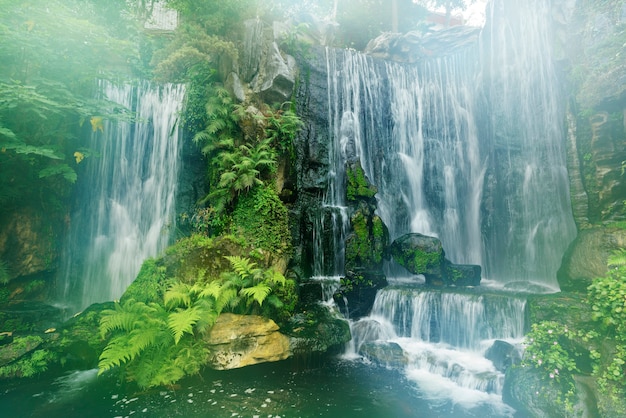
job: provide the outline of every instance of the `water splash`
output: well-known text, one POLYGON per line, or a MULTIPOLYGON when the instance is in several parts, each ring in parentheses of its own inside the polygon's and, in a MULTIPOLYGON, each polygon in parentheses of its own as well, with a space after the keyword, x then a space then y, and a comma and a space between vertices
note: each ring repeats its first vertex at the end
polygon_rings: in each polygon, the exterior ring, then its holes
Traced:
POLYGON ((72 216, 68 243, 65 250, 61 294, 63 303, 82 308, 92 303, 118 299, 136 276, 143 261, 160 253, 170 241, 175 224, 175 200, 179 167, 179 156, 182 144, 177 127, 177 118, 182 106, 184 87, 180 85, 153 86, 144 81, 136 85, 115 85, 102 80, 100 87, 103 97, 136 112, 136 122, 104 122, 103 133, 95 132, 91 139, 90 147, 96 151, 96 156, 87 160, 79 188, 77 209, 72 216))

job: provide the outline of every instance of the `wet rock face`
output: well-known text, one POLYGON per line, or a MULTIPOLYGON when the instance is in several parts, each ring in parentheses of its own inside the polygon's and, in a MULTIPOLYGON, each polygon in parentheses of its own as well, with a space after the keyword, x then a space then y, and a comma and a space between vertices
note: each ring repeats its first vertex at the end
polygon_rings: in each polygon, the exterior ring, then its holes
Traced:
POLYGON ((391 254, 396 262, 397 262, 413 274, 421 274, 425 276, 427 284, 433 284, 442 281, 444 273, 443 268, 444 258, 444 253, 441 241, 437 238, 423 235, 418 233, 412 233, 401 236, 392 243, 391 248, 391 254))
POLYGON ((594 278, 603 277, 607 274, 608 269, 607 264, 608 257, 615 251, 626 246, 626 230, 618 228, 607 228, 597 227, 580 231, 575 241, 571 244, 563 258, 563 262, 557 274, 561 291, 585 292, 594 278))
POLYGON ((48 218, 41 213, 29 208, 25 208, 21 211, 9 215, 0 222, 0 260, 6 262, 10 279, 50 271, 56 267, 55 263, 58 256, 57 250, 56 233, 53 227, 54 216, 48 218))
POLYGON ((386 32, 369 42, 364 52, 377 58, 407 63, 415 63, 429 57, 455 53, 475 43, 480 32, 479 28, 464 26, 457 26, 444 30, 424 33, 417 31, 411 31, 404 34, 386 32))

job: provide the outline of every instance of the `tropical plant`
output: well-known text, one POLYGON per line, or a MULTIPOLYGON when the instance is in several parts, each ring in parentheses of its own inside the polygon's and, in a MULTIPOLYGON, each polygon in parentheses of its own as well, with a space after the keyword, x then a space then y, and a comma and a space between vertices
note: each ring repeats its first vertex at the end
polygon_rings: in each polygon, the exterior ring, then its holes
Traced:
POLYGON ((283 303, 277 296, 272 294, 273 290, 280 286, 285 286, 287 282, 286 278, 279 272, 273 269, 265 269, 257 267, 256 263, 250 261, 248 258, 236 256, 226 256, 234 269, 223 276, 222 289, 226 291, 231 291, 232 298, 229 299, 228 304, 229 310, 235 313, 249 314, 252 313, 262 313, 261 308, 265 302, 277 308, 282 307, 283 303))
POLYGON ((174 281, 165 292, 161 303, 152 302, 146 303, 128 298, 116 303, 114 308, 102 312, 100 323, 101 338, 110 338, 99 359, 99 375, 118 366, 129 381, 136 381, 140 387, 148 387, 173 384, 186 375, 198 373, 201 367, 207 364, 209 352, 201 337, 210 331, 222 311, 238 313, 264 313, 267 305, 280 309, 285 305, 276 294, 278 288, 290 284, 283 275, 272 269, 262 269, 245 257, 227 256, 233 270, 219 278, 206 277, 206 271, 199 269, 194 284, 174 281))
MULTIPOLYGON (((193 338, 196 325, 202 326, 218 316, 213 310, 203 311, 204 304, 185 304, 169 296, 168 305, 169 310, 157 303, 144 303, 130 298, 122 304, 116 302, 115 309, 103 311, 100 322, 100 333, 103 338, 111 334, 111 338, 101 354, 98 366, 100 374, 119 366, 125 366, 122 371, 126 376, 127 380, 136 381, 139 386, 147 387, 172 384, 186 375, 197 373, 206 362, 208 351, 201 342, 193 338)), ((172 288, 167 292, 176 293, 178 289, 172 288)))

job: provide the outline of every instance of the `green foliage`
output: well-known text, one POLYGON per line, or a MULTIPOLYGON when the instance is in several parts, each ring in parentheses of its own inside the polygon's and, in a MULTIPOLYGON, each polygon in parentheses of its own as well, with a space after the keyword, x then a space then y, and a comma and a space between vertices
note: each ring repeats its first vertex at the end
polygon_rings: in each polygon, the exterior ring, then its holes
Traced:
POLYGON ((101 354, 98 366, 100 374, 115 367, 125 366, 122 370, 128 380, 135 380, 140 387, 148 387, 171 384, 188 374, 197 373, 206 360, 207 350, 193 338, 189 338, 189 334, 193 335, 194 326, 199 320, 198 315, 202 314, 199 306, 191 308, 171 305, 172 310, 166 310, 162 305, 155 303, 147 304, 129 299, 122 304, 116 303, 114 310, 103 311, 100 321, 100 332, 103 338, 112 333, 111 338, 101 354), (192 310, 193 314, 189 315, 188 310, 192 310))
POLYGON ((376 187, 369 183, 360 164, 356 164, 348 167, 346 171, 347 179, 346 193, 348 201, 355 201, 361 199, 368 199, 373 197, 377 192, 376 187))
POLYGON ((196 0, 167 0, 168 6, 180 12, 181 20, 198 24, 203 32, 224 37, 234 36, 239 33, 240 25, 245 19, 255 17, 257 8, 257 0, 230 0, 226 2, 219 0, 205 0, 200 2, 196 0))
POLYGON ((25 357, 11 364, 0 367, 0 377, 8 378, 17 377, 22 377, 26 378, 33 377, 47 370, 50 362, 54 361, 55 357, 50 351, 43 349, 39 350, 36 350, 25 357))
POLYGON ((100 333, 103 338, 110 338, 100 357, 98 366, 100 374, 119 367, 128 380, 136 381, 139 386, 144 387, 173 384, 184 376, 198 372, 208 361, 208 351, 200 338, 209 332, 221 312, 274 314, 285 305, 277 295, 278 289, 290 286, 294 290, 293 283, 273 269, 262 269, 245 257, 227 256, 232 270, 220 278, 208 277, 204 270, 198 270, 197 280, 192 284, 174 280, 158 302, 145 303, 127 297, 112 309, 103 311, 100 320, 100 333))
POLYGON ((556 321, 544 321, 539 323, 532 324, 532 329, 527 335, 525 340, 527 345, 522 365, 536 368, 541 371, 541 376, 545 383, 554 387, 560 395, 556 402, 566 408, 567 411, 573 411, 575 399, 575 385, 572 375, 579 372, 575 361, 567 347, 571 346, 576 333, 556 321))
POLYGON ((130 299, 146 302, 157 302, 161 300, 163 296, 166 279, 166 268, 160 264, 157 260, 151 258, 145 261, 142 265, 136 279, 131 284, 124 293, 121 299, 122 303, 130 299))
MULTIPOLYGON (((275 111, 270 110, 265 112, 265 135, 275 149, 281 154, 294 158, 295 152, 293 144, 298 132, 304 125, 302 121, 292 109, 282 110, 282 108, 275 111)), ((290 102, 285 104, 291 104, 290 102)))
POLYGON ((256 263, 252 262, 247 258, 235 256, 225 256, 231 264, 233 271, 229 273, 224 274, 222 280, 222 288, 236 290, 228 304, 228 310, 234 313, 245 314, 261 314, 268 313, 271 311, 262 309, 264 302, 268 302, 273 308, 282 308, 284 304, 280 299, 270 296, 274 289, 287 285, 287 279, 280 273, 273 269, 265 269, 257 267, 256 263))
POLYGON ((43 337, 31 335, 33 336, 15 337, 14 341, 9 345, 3 347, 3 356, 7 356, 18 359, 0 368, 0 377, 8 378, 19 377, 32 377, 46 371, 50 362, 54 361, 55 357, 50 351, 43 349, 39 349, 40 345, 44 342, 43 337))
POLYGON ((620 250, 609 258, 609 263, 612 267, 606 277, 595 279, 588 289, 588 297, 593 313, 593 319, 599 323, 601 331, 605 333, 607 340, 612 343, 604 356, 599 352, 593 353, 600 361, 595 370, 600 387, 610 396, 623 399, 626 394, 626 267, 624 250, 620 250))
POLYGON ((233 228, 247 239, 252 246, 268 251, 271 255, 278 256, 288 254, 291 248, 291 236, 288 223, 288 210, 272 188, 262 185, 254 187, 248 194, 240 196, 233 213, 233 228))
POLYGON ((8 2, 0 14, 0 55, 4 59, 0 70, 0 208, 5 212, 27 204, 38 203, 48 209, 52 206, 59 206, 68 195, 77 177, 78 163, 72 155, 81 148, 80 137, 84 134, 83 123, 92 115, 107 115, 108 103, 94 99, 95 78, 107 76, 103 69, 114 61, 130 62, 135 52, 130 43, 119 39, 120 31, 112 28, 109 20, 100 20, 98 2, 90 0, 36 0, 27 2, 8 2))
POLYGON ((4 260, 0 259, 0 283, 1 285, 5 285, 9 283, 10 279, 10 273, 8 265, 4 260))

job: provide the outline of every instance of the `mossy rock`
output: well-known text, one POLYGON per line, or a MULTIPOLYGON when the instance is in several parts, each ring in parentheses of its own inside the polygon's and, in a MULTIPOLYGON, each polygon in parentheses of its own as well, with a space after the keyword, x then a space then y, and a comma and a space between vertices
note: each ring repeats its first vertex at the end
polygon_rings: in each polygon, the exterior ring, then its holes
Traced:
POLYGON ((280 329, 282 333, 289 336, 293 354, 296 355, 305 355, 317 353, 325 353, 331 351, 341 351, 345 345, 351 338, 350 329, 347 321, 338 318, 325 306, 318 304, 311 306, 308 310, 297 313, 280 329))
POLYGON ((359 161, 347 165, 346 170, 347 183, 346 186, 346 196, 348 201, 371 200, 377 192, 377 188, 369 182, 359 161))
POLYGON ((404 267, 410 272, 414 274, 423 274, 426 278, 426 284, 435 285, 443 284, 444 276, 443 265, 445 257, 441 241, 437 238, 416 233, 402 235, 391 244, 390 250, 391 254, 395 261, 404 267))

